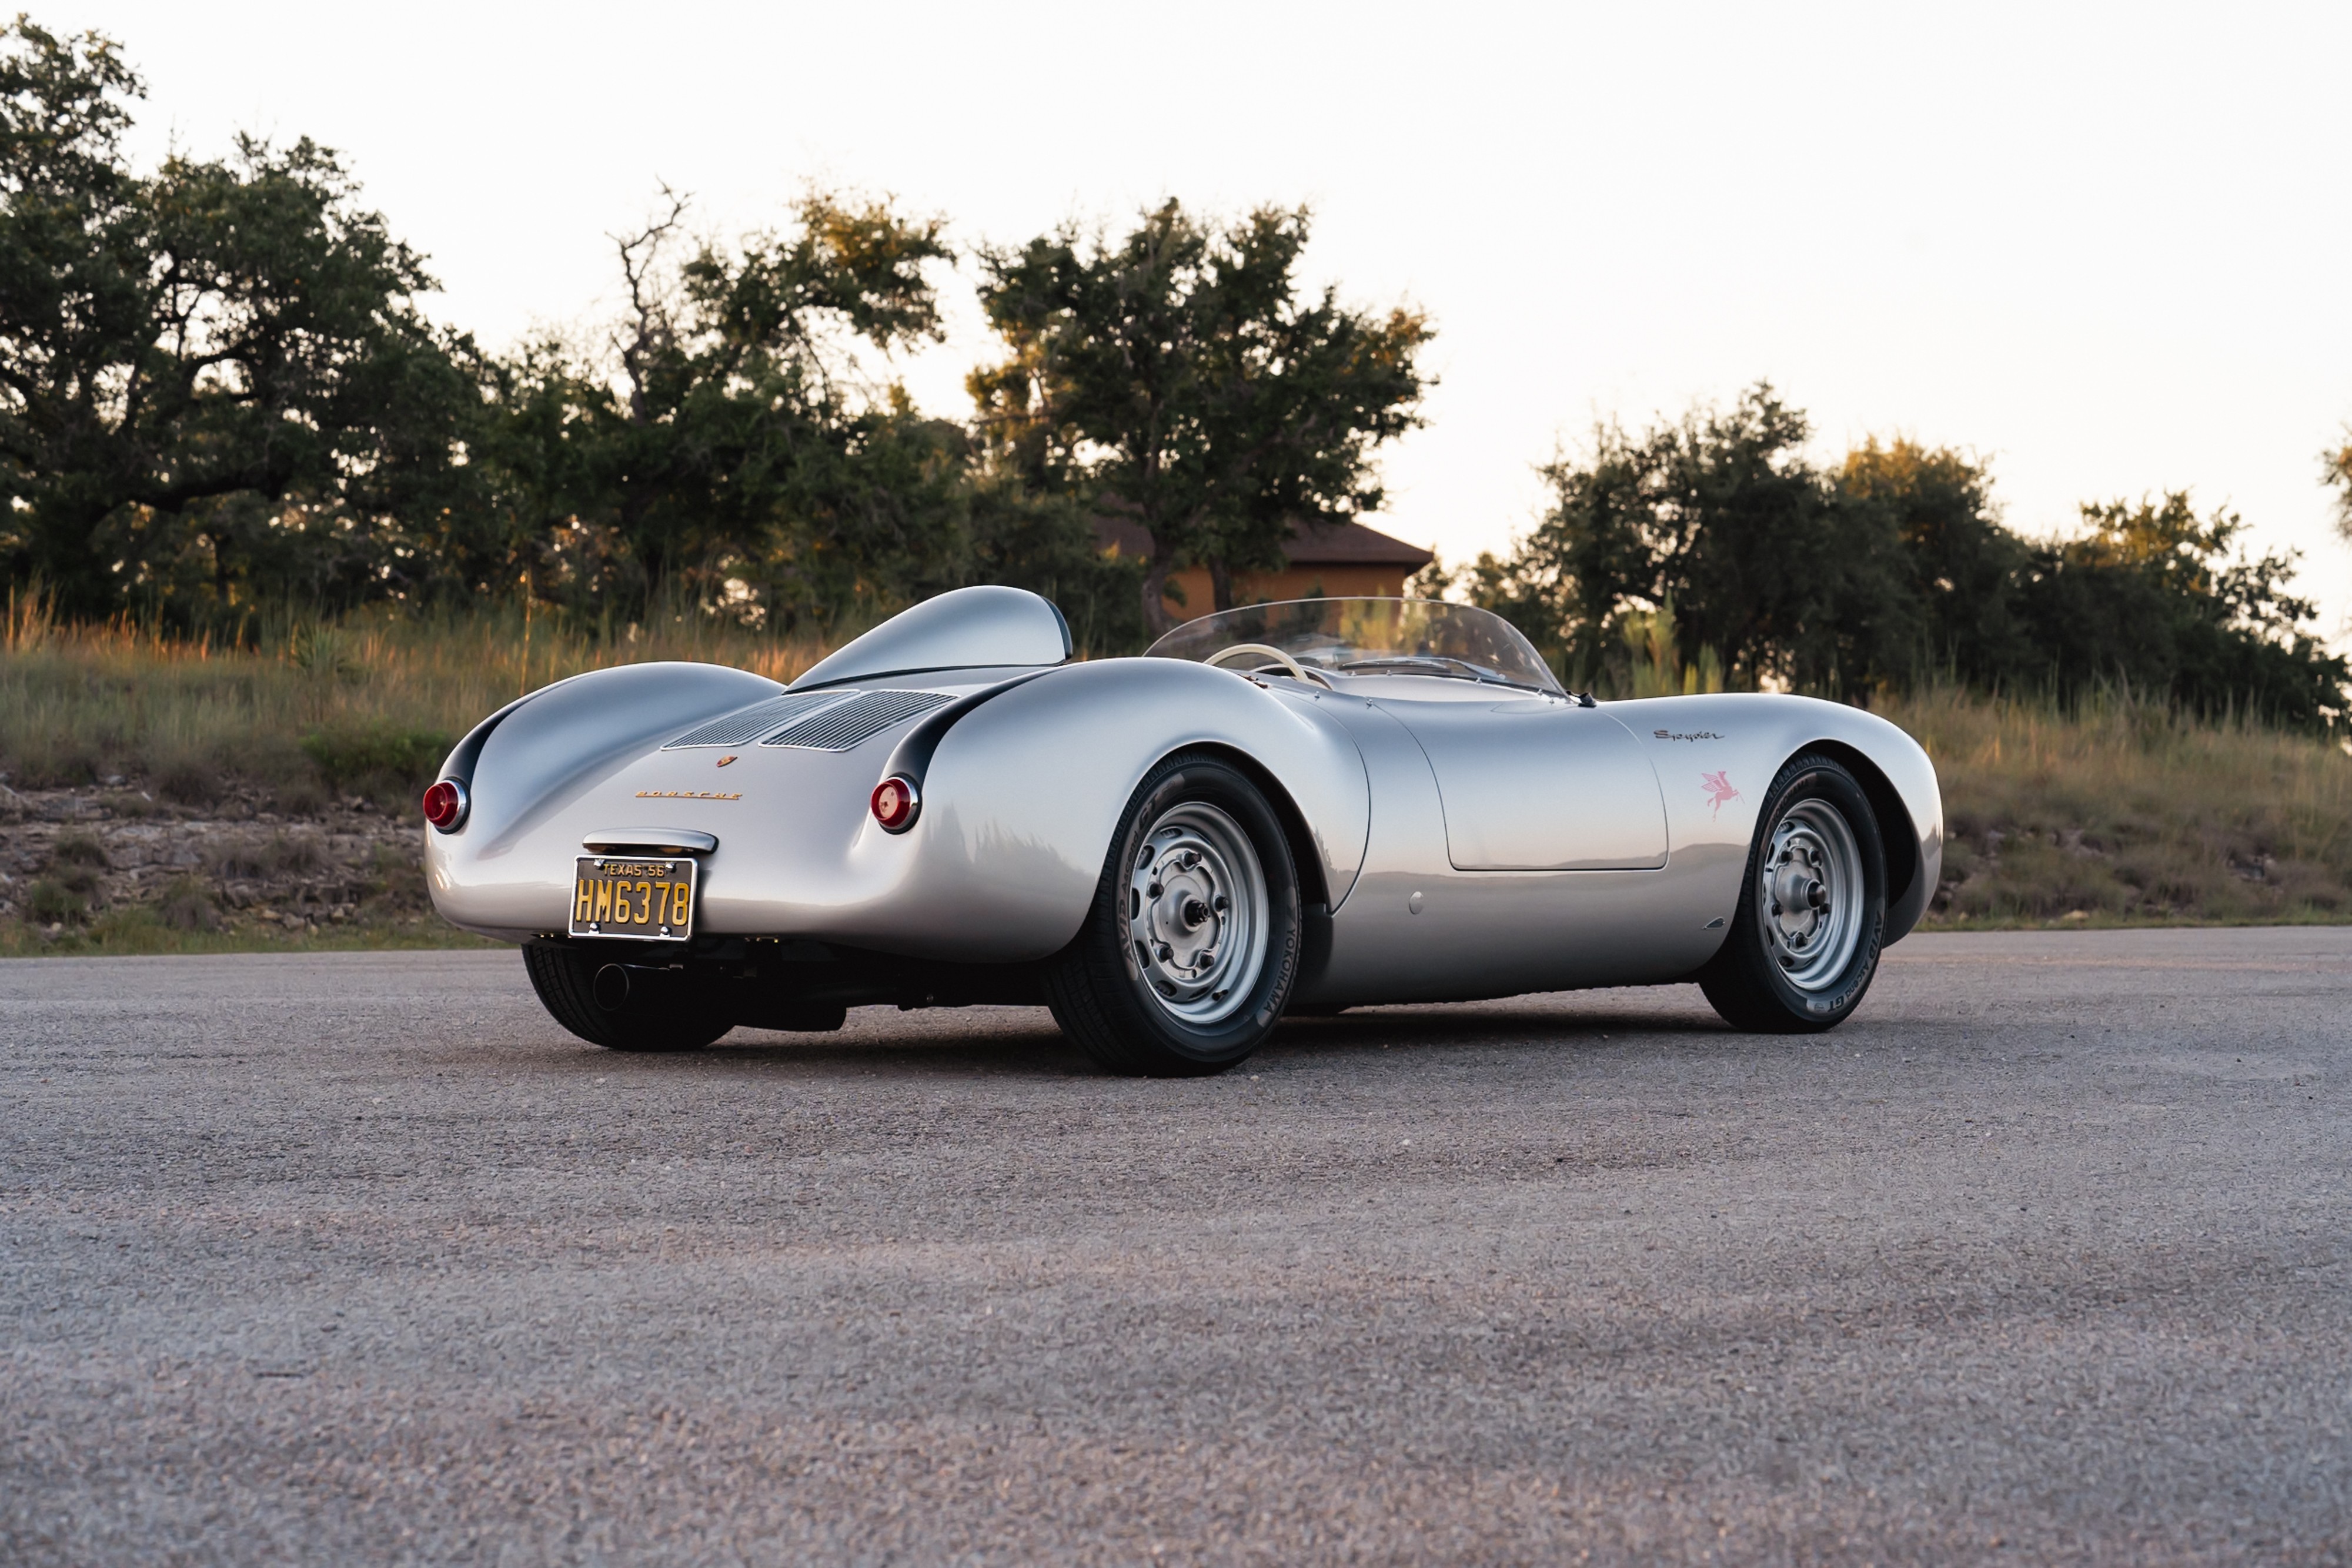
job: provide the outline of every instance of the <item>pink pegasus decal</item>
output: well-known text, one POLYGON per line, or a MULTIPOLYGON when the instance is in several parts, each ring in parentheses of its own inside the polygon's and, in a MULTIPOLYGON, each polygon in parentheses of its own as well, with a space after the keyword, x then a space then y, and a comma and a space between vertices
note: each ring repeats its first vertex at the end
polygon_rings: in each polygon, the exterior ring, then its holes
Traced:
POLYGON ((1710 798, 1714 815, 1719 818, 1721 807, 1725 804, 1741 798, 1740 792, 1728 782, 1727 770, 1714 772, 1701 772, 1702 786, 1710 798))

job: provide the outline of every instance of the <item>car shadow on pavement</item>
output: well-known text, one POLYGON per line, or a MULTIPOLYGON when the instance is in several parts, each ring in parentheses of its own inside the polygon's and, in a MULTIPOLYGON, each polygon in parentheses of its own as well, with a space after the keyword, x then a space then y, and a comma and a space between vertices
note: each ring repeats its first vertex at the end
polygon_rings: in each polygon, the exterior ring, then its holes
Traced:
POLYGON ((1332 1018, 1287 1018, 1261 1055, 1297 1050, 1319 1053, 1348 1050, 1475 1048, 1556 1049, 1563 1045, 1590 1046, 1652 1039, 1702 1037, 1727 1041, 1737 1037, 1711 1013, 1701 1010, 1658 1010, 1585 1007, 1452 1005, 1354 1010, 1332 1018))
POLYGON ((840 1032, 803 1033, 739 1028, 709 1049, 670 1059, 712 1066, 729 1063, 771 1068, 782 1066, 824 1075, 853 1071, 915 1076, 1010 1075, 1059 1079, 1091 1072, 1091 1066, 1042 1009, 935 1009, 911 1015, 874 1008, 852 1010, 849 1022, 840 1032))
MULTIPOLYGON (((840 1033, 793 1033, 740 1028, 705 1051, 671 1057, 629 1057, 598 1051, 581 1059, 602 1072, 621 1065, 782 1068, 820 1075, 856 1072, 917 1077, 1019 1076, 1059 1079, 1102 1076, 1040 1009, 937 1009, 910 1014, 874 1009, 854 1010, 840 1033)), ((1330 1018, 1289 1018, 1250 1062, 1261 1069, 1287 1061, 1332 1061, 1350 1053, 1439 1055, 1450 1050, 1551 1051, 1672 1040, 1679 1050, 1702 1041, 1734 1049, 1738 1037, 1702 1008, 1643 1008, 1549 1001, 1529 1004, 1465 1004, 1355 1010, 1330 1018)))

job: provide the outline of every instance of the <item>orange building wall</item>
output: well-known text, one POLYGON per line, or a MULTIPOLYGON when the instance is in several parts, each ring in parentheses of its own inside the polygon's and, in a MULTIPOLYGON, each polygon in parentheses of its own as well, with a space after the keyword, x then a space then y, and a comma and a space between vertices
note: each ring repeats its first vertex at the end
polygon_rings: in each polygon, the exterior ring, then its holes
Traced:
MULTIPOLYGON (((1393 565, 1296 566, 1278 572, 1236 574, 1234 595, 1237 605, 1317 597, 1401 597, 1407 569, 1393 565)), ((1182 590, 1181 604, 1171 592, 1165 598, 1171 614, 1180 622, 1207 614, 1214 610, 1213 591, 1208 571, 1201 567, 1171 572, 1169 584, 1182 590)))

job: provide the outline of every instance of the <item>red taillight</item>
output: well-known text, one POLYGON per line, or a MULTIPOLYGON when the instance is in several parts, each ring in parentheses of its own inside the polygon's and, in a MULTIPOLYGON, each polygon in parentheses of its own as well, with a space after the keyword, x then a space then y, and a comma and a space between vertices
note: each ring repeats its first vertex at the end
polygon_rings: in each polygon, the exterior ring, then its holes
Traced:
POLYGON ((870 799, 871 809, 877 824, 892 833, 904 831, 914 823, 919 809, 919 797, 913 782, 899 776, 886 779, 877 786, 870 799))
POLYGON ((465 817, 467 802, 463 786, 453 780, 444 779, 434 784, 425 793, 422 803, 423 814, 432 826, 443 831, 453 831, 465 817))

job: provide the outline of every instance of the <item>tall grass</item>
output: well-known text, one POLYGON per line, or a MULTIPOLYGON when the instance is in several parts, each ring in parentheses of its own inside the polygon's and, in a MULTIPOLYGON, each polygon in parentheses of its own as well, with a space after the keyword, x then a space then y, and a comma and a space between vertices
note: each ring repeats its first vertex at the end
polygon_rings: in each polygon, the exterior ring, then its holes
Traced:
POLYGON ((2147 920, 2264 921, 2352 918, 2352 758, 2336 744, 2268 728, 2240 716, 2206 720, 2120 693, 2095 694, 2075 704, 1988 696, 1948 688, 1922 690, 1879 704, 1879 711, 1922 740, 1936 763, 1947 810, 1946 878, 1957 881, 1937 919, 1958 923, 2147 920))
POLYGON ((422 754, 520 695, 588 668, 672 658, 720 662, 789 681, 824 653, 813 640, 776 639, 688 609, 613 630, 580 626, 541 607, 487 606, 469 614, 421 618, 361 616, 332 622, 287 613, 248 623, 246 646, 173 637, 129 621, 79 626, 59 622, 38 599, 12 595, 0 632, 0 764, 17 789, 77 786, 120 775, 143 778, 184 799, 238 777, 283 779, 312 768, 332 774, 336 757, 422 754))

